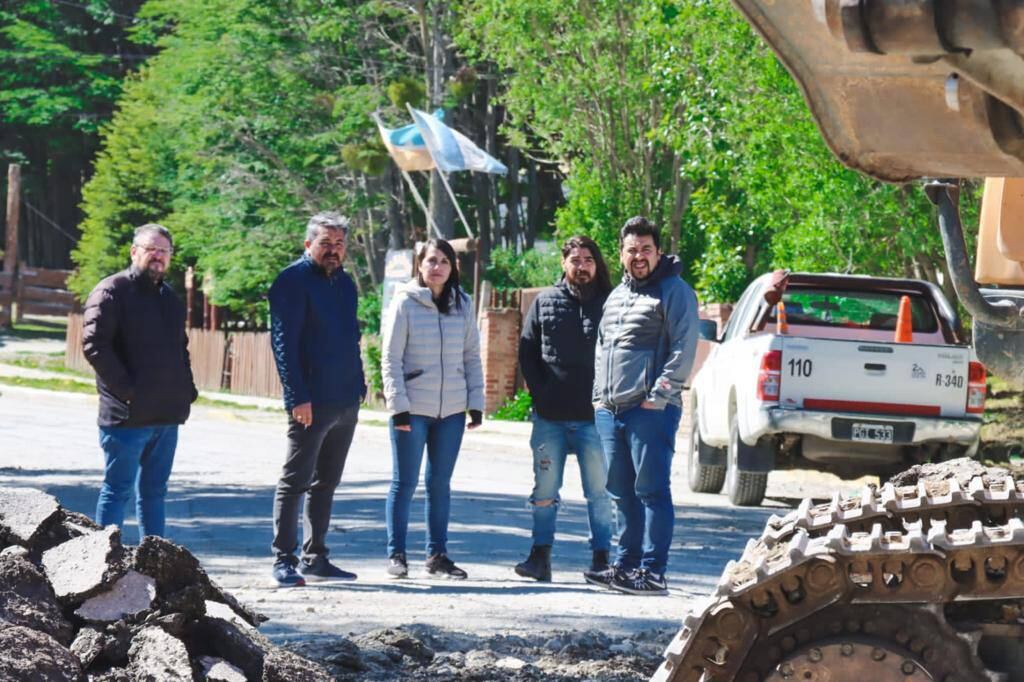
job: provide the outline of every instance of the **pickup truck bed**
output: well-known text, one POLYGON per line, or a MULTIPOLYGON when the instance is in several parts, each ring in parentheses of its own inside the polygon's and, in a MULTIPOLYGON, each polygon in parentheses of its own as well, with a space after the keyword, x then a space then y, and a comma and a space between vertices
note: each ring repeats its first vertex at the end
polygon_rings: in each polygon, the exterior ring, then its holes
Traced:
POLYGON ((760 504, 768 474, 773 468, 819 468, 842 475, 887 474, 911 463, 972 453, 976 449, 984 403, 985 373, 970 347, 961 341, 954 312, 939 289, 925 282, 840 275, 790 274, 781 293, 768 276, 759 278, 747 289, 692 385, 690 406, 693 411, 690 456, 690 487, 705 492, 724 486, 736 504, 760 504), (902 298, 909 300, 905 323, 914 337, 908 342, 895 342, 898 311, 902 298), (771 305, 764 293, 780 295, 782 304, 771 305), (783 326, 777 319, 779 305, 786 311, 783 326))

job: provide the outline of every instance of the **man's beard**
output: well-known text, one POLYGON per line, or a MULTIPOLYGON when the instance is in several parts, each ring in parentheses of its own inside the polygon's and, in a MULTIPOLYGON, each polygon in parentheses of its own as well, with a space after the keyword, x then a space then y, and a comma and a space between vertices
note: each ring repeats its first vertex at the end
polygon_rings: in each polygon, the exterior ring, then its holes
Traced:
POLYGON ((164 276, 164 271, 156 270, 152 266, 148 266, 144 271, 145 275, 155 284, 160 284, 164 276))
POLYGON ((571 278, 567 276, 566 280, 570 287, 578 296, 582 300, 586 301, 593 297, 597 290, 597 285, 596 278, 592 277, 588 277, 585 281, 581 281, 577 278, 571 278))

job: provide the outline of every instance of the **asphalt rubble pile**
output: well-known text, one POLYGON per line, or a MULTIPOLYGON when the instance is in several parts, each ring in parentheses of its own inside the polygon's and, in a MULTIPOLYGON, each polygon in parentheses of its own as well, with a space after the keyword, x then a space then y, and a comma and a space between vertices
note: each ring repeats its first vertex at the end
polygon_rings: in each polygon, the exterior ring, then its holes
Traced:
POLYGON ((555 682, 585 680, 648 680, 661 662, 665 648, 675 633, 661 629, 638 632, 625 637, 614 637, 596 630, 548 632, 534 636, 498 635, 483 637, 437 629, 424 625, 414 624, 397 628, 385 628, 347 637, 325 636, 285 642, 291 650, 323 664, 338 681, 435 680, 441 682, 459 682, 505 680, 519 682, 536 681, 555 682))
POLYGON ((95 682, 205 680, 232 682, 250 680, 301 682, 332 678, 324 667, 272 643, 255 629, 266 618, 246 607, 216 585, 187 550, 165 539, 149 536, 138 546, 123 546, 117 527, 101 528, 85 516, 63 509, 53 497, 36 489, 0 488, 0 680, 67 680, 95 682))

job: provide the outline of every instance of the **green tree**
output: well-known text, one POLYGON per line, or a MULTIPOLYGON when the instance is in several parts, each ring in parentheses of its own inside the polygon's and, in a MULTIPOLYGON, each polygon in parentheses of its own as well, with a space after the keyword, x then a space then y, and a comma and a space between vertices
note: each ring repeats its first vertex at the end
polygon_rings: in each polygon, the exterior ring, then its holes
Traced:
POLYGON ((151 43, 160 51, 127 87, 116 116, 103 133, 104 145, 96 171, 86 190, 84 236, 74 255, 80 270, 72 285, 82 295, 125 259, 131 227, 153 219, 167 225, 176 235, 179 267, 194 263, 203 278, 214 282, 212 301, 260 318, 264 314, 263 294, 280 268, 299 253, 306 219, 312 212, 337 208, 355 218, 349 260, 360 275, 372 265, 380 223, 364 208, 373 201, 362 174, 344 163, 342 156, 346 146, 365 144, 375 133, 368 113, 385 104, 384 89, 389 79, 410 69, 372 26, 389 26, 392 31, 409 30, 395 12, 378 2, 335 4, 304 0, 210 0, 201 4, 183 0, 150 0, 139 14, 146 22, 136 38, 151 43))

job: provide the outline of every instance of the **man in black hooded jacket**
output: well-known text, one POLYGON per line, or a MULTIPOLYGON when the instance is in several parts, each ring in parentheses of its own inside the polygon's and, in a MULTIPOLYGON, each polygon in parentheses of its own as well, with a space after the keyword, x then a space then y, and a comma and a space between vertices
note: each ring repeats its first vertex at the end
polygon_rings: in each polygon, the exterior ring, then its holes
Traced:
POLYGON ((541 292, 531 306, 523 326, 519 349, 520 367, 531 394, 534 412, 531 445, 534 455, 535 484, 530 500, 533 513, 533 544, 529 557, 515 567, 516 574, 542 581, 551 580, 551 554, 563 472, 568 453, 576 453, 588 509, 592 555, 591 572, 607 569, 613 525, 611 502, 606 490, 607 464, 595 426, 591 394, 594 376, 594 349, 604 302, 611 288, 608 272, 597 245, 590 238, 577 236, 566 241, 562 248, 563 279, 556 285, 541 292))

